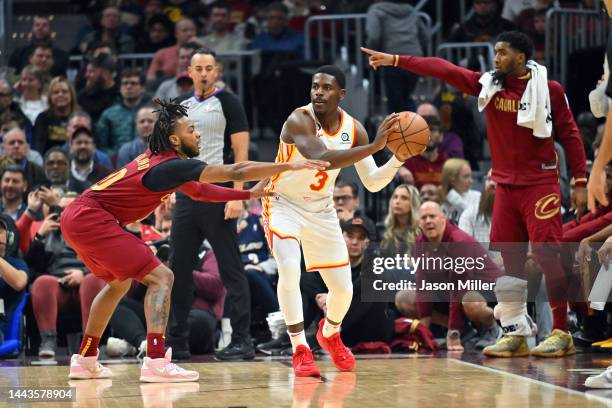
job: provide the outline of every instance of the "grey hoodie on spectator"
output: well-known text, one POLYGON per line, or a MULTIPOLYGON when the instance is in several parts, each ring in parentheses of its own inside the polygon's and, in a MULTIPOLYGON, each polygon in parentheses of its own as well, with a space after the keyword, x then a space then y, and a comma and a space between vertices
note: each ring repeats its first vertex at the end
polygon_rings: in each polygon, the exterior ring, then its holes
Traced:
POLYGON ((372 5, 367 12, 366 27, 367 37, 367 47, 384 52, 395 54, 417 56, 423 56, 427 38, 425 25, 420 18, 412 5, 405 3, 399 3, 383 1, 372 5))

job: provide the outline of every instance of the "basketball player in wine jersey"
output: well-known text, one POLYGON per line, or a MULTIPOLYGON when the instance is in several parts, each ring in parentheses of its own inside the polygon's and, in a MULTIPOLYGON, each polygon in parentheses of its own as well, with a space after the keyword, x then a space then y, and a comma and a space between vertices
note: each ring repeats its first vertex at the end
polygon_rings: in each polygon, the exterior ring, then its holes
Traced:
POLYGON ((168 318, 170 297, 174 273, 159 261, 143 241, 121 228, 146 217, 178 188, 195 200, 210 201, 244 200, 269 195, 260 191, 239 191, 206 184, 204 182, 216 182, 258 180, 275 175, 282 171, 307 169, 323 171, 328 163, 312 160, 287 163, 269 163, 243 162, 231 165, 209 165, 193 158, 199 154, 199 133, 186 115, 186 108, 179 105, 160 101, 159 116, 149 141, 149 150, 114 173, 94 185, 74 201, 62 214, 61 225, 63 236, 95 276, 108 283, 94 299, 79 353, 72 356, 69 377, 73 379, 105 378, 111 376, 111 371, 97 362, 99 341, 118 303, 130 288, 132 278, 148 286, 144 302, 147 331, 146 355, 141 370, 140 380, 146 382, 173 382, 194 381, 199 378, 198 372, 185 370, 171 363, 171 349, 165 352, 164 335, 168 318))
POLYGON ((351 352, 342 342, 339 335, 340 325, 350 305, 352 297, 351 271, 346 247, 332 199, 335 180, 341 168, 354 164, 361 180, 369 191, 379 191, 392 180, 403 162, 394 157, 378 169, 371 155, 384 148, 389 134, 397 128, 398 114, 389 115, 381 124, 374 141, 370 143, 364 126, 338 106, 345 95, 345 76, 336 66, 323 66, 317 70, 312 79, 311 92, 311 103, 292 112, 283 126, 276 161, 280 163, 290 163, 306 159, 317 159, 332 163, 326 171, 305 170, 293 173, 282 173, 272 178, 266 186, 266 191, 275 192, 278 196, 263 199, 264 226, 269 244, 278 265, 278 300, 287 325, 293 350, 293 368, 296 376, 315 376, 320 374, 305 338, 301 296, 299 285, 301 268, 300 245, 303 250, 307 271, 319 271, 328 289, 326 318, 320 321, 317 339, 321 347, 329 351, 334 364, 339 370, 348 371, 354 369, 355 359, 351 352))

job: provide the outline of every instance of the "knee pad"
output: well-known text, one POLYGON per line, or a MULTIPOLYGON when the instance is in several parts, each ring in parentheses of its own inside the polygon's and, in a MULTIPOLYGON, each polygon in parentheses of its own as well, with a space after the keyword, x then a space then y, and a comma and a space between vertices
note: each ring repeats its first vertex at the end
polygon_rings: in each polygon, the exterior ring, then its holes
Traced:
POLYGON ((511 276, 502 276, 496 280, 496 283, 494 291, 498 302, 514 302, 525 303, 527 300, 527 280, 521 279, 511 276))

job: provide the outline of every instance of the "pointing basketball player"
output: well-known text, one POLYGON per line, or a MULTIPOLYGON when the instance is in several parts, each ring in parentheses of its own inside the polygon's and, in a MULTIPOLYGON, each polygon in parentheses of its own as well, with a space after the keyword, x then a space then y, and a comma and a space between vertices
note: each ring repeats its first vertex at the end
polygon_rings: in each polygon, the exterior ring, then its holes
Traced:
POLYGON ((329 163, 317 160, 295 161, 284 163, 243 162, 230 165, 209 165, 193 158, 199 154, 199 133, 187 116, 186 108, 180 105, 160 101, 159 117, 149 141, 149 150, 116 172, 94 185, 75 200, 62 214, 61 225, 63 236, 95 276, 108 283, 94 299, 79 353, 72 356, 69 377, 73 379, 107 378, 112 372, 97 361, 99 341, 120 299, 125 295, 134 279, 148 286, 144 303, 147 326, 146 356, 142 364, 140 380, 144 382, 173 382, 196 381, 199 377, 198 372, 185 370, 171 363, 171 349, 165 350, 164 335, 168 318, 173 272, 161 263, 144 242, 123 229, 125 225, 147 217, 156 207, 178 189, 196 200, 207 201, 221 201, 242 200, 270 195, 261 191, 237 191, 203 183, 256 180, 273 176, 283 171, 308 169, 321 172, 329 163))
POLYGON ((512 31, 500 34, 495 45, 495 70, 487 73, 476 72, 454 65, 443 59, 393 55, 362 48, 369 56, 369 63, 375 69, 384 66, 396 66, 420 75, 438 78, 470 95, 478 96, 479 110, 486 112, 488 135, 492 161, 492 176, 497 184, 490 239, 502 253, 506 275, 498 280, 495 287, 498 303, 493 312, 502 325, 505 335, 495 344, 485 348, 484 354, 493 357, 507 357, 532 355, 540 357, 560 357, 576 353, 572 338, 568 332, 567 313, 567 283, 559 260, 558 247, 562 233, 558 161, 553 140, 559 141, 565 150, 575 182, 572 203, 578 218, 586 208, 586 162, 583 144, 562 87, 557 81, 547 81, 546 68, 530 60, 534 49, 531 40, 523 33, 512 31), (528 315, 526 307, 527 283, 524 268, 528 241, 532 242, 532 250, 545 273, 548 296, 553 311, 553 332, 530 352, 525 338, 534 334, 535 327, 528 315))
POLYGON ((368 190, 375 192, 386 186, 394 177, 403 162, 394 156, 379 169, 371 155, 383 149, 390 133, 398 130, 398 114, 389 115, 381 124, 374 140, 371 144, 363 125, 338 106, 346 94, 344 73, 335 66, 322 66, 313 74, 310 94, 312 103, 292 111, 282 128, 276 162, 289 163, 306 159, 323 160, 332 164, 326 171, 307 170, 293 173, 282 173, 269 181, 265 190, 278 194, 275 198, 263 200, 264 226, 269 244, 278 265, 278 300, 287 325, 293 350, 293 368, 296 376, 318 376, 320 372, 314 361, 304 333, 304 323, 300 287, 300 244, 308 271, 319 271, 328 289, 326 318, 320 321, 317 339, 322 348, 328 351, 336 368, 342 371, 351 371, 355 364, 354 356, 343 343, 339 335, 341 323, 350 306, 352 295, 352 283, 348 254, 332 199, 334 184, 340 168, 354 164, 360 178, 368 190))

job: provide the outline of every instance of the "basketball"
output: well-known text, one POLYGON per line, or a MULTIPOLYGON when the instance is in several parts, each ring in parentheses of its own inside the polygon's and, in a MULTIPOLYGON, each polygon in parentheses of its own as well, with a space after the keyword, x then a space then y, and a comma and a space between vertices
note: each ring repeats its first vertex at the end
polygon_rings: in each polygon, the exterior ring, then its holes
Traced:
POLYGON ((405 111, 399 113, 399 120, 397 125, 400 129, 389 134, 387 141, 387 148, 392 151, 399 160, 405 160, 412 156, 422 153, 426 148, 430 138, 430 131, 427 123, 424 118, 413 112, 405 111))

